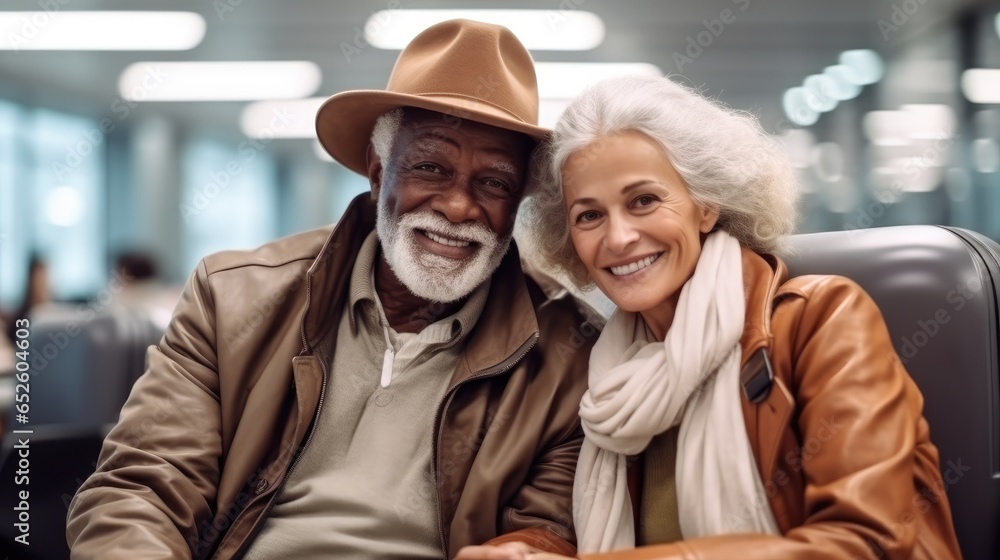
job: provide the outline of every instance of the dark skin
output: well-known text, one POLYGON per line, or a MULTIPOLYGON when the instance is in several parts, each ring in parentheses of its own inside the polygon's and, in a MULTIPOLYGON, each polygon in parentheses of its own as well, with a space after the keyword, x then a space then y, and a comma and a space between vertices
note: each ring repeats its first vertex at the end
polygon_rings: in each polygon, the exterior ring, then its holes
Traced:
MULTIPOLYGON (((517 208, 523 195, 529 158, 535 142, 523 134, 422 109, 407 108, 387 162, 382 162, 370 144, 367 153, 368 174, 374 200, 385 188, 389 213, 394 221, 404 214, 414 212, 433 212, 455 223, 476 223, 484 226, 501 236, 507 236, 513 228, 517 208)), ((437 320, 455 313, 462 306, 462 300, 445 304, 426 300, 412 294, 393 272, 382 255, 375 270, 375 286, 390 326, 398 332, 415 333, 437 320)), ((415 238, 420 249, 446 257, 464 259, 472 255, 478 246, 455 247, 438 243, 418 231, 415 238)))

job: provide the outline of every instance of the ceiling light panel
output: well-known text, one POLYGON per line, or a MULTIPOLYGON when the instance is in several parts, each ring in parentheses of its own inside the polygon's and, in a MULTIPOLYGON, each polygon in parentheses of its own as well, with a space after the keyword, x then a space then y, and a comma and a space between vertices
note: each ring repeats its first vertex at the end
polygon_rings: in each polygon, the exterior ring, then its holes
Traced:
POLYGON ((319 67, 311 61, 242 61, 238 62, 140 62, 128 65, 119 78, 119 92, 126 101, 229 101, 275 99, 295 99, 309 96, 318 90, 322 77, 319 67))
POLYGON ((95 50, 99 51, 160 50, 189 50, 200 44, 205 35, 206 23, 202 15, 191 12, 137 11, 53 11, 26 12, 0 12, 0 50, 95 50))

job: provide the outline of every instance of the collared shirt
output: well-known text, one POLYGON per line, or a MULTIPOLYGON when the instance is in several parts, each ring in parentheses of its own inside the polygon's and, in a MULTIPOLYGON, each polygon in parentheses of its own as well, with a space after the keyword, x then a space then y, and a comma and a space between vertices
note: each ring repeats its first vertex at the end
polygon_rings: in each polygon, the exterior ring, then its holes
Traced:
MULTIPOLYGON (((361 247, 351 277, 348 301, 340 318, 336 346, 324 401, 313 436, 279 493, 273 510, 245 556, 248 560, 268 558, 441 558, 432 447, 435 417, 468 336, 482 312, 489 290, 489 281, 475 290, 455 314, 425 326, 419 333, 396 333, 389 327, 373 282, 379 247, 374 231, 361 247), (387 335, 395 353, 390 384, 383 386, 382 377, 387 335)), ((428 318, 436 310, 428 307, 428 318)))
MULTIPOLYGON (((386 332, 394 353, 393 379, 408 368, 416 367, 434 355, 434 351, 450 347, 460 341, 474 326, 484 307, 489 291, 489 282, 484 283, 471 293, 464 305, 453 315, 427 325, 419 333, 398 333, 389 326, 381 303, 374 289, 376 256, 378 245, 377 233, 372 232, 363 244, 352 274, 349 294, 350 324, 353 334, 357 336, 359 327, 382 335, 384 349, 386 332)), ((415 312, 412 318, 425 323, 438 313, 445 304, 430 302, 426 307, 415 312)))

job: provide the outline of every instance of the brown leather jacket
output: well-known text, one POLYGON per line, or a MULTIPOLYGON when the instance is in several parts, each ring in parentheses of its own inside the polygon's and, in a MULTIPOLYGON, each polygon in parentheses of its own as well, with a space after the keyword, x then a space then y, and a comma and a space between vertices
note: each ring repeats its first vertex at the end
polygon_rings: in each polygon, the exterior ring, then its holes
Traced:
MULTIPOLYGON (((760 256, 744 248, 743 265, 747 299, 745 330, 741 340, 744 372, 753 373, 746 364, 763 347, 770 357, 774 379, 765 401, 755 404, 742 397, 747 433, 781 536, 743 534, 695 539, 610 553, 580 555, 585 560, 663 560, 886 559, 944 560, 961 558, 939 467, 938 451, 929 439, 928 424, 922 415, 923 398, 895 353, 881 313, 867 294, 852 281, 838 276, 804 276, 788 280, 784 263, 771 256, 760 256)), ((639 468, 629 468, 630 487, 638 488, 639 468)))
MULTIPOLYGON (((357 250, 374 225, 374 208, 368 194, 357 197, 338 225, 285 238, 248 252, 224 252, 207 257, 192 276, 162 342, 149 350, 147 371, 137 382, 117 424, 104 443, 97 471, 80 489, 69 507, 67 535, 74 559, 237 558, 259 528, 301 450, 322 407, 327 370, 336 349, 334 338, 357 250)), ((523 540, 553 552, 573 555, 575 538, 570 517, 573 476, 582 436, 577 409, 586 386, 588 355, 598 330, 582 316, 572 299, 547 299, 521 272, 516 249, 512 248, 493 278, 489 299, 437 411, 434 453, 442 556, 452 557, 460 547, 491 540, 523 540)))

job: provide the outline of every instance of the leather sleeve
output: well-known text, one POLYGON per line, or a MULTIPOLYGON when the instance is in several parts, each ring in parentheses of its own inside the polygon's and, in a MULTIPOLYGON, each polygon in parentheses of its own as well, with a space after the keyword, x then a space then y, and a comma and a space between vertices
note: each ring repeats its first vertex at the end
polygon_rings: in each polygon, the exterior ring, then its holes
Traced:
POLYGON ((600 331, 571 307, 572 300, 549 301, 550 308, 539 314, 539 319, 544 358, 541 375, 554 375, 560 380, 558 389, 551 399, 546 430, 555 434, 548 446, 537 455, 520 489, 504 509, 500 517, 500 535, 486 543, 491 545, 518 539, 544 551, 570 556, 575 555, 575 531, 572 518, 572 493, 577 461, 584 436, 579 417, 579 403, 586 389, 590 349, 600 331))
MULTIPOLYGON (((922 398, 895 354, 882 314, 867 294, 852 281, 835 276, 810 281, 802 281, 780 301, 773 315, 774 346, 790 344, 791 388, 796 400, 795 421, 802 452, 795 457, 778 458, 783 469, 791 464, 800 469, 805 482, 804 501, 805 522, 781 536, 753 535, 731 535, 688 540, 674 544, 644 547, 629 551, 581 555, 586 560, 679 559, 719 560, 737 558, 745 560, 800 559, 911 559, 919 517, 927 511, 919 509, 920 496, 915 483, 917 428, 922 419, 922 398)), ((920 529, 941 532, 940 543, 955 542, 951 528, 927 523, 920 529)), ((934 558, 956 558, 958 552, 943 545, 934 558)), ((940 479, 939 471, 921 474, 940 479)))
POLYGON ((548 529, 538 528, 526 528, 503 534, 484 543, 486 545, 497 545, 509 542, 523 542, 540 550, 572 557, 577 552, 574 546, 548 529))
POLYGON ((513 540, 521 540, 541 550, 568 555, 575 553, 575 535, 572 522, 571 512, 573 479, 579 450, 582 443, 582 430, 578 435, 548 451, 536 459, 531 469, 530 478, 526 480, 512 502, 505 507, 500 520, 501 534, 485 544, 496 544, 513 540))
POLYGON ((96 472, 84 482, 68 508, 67 539, 74 560, 189 559, 199 548, 198 527, 210 520, 219 478, 221 438, 214 310, 205 262, 201 262, 190 280, 160 345, 148 348, 147 370, 135 384, 116 425, 103 444, 96 472))

